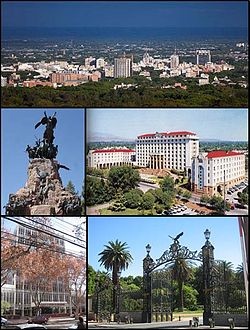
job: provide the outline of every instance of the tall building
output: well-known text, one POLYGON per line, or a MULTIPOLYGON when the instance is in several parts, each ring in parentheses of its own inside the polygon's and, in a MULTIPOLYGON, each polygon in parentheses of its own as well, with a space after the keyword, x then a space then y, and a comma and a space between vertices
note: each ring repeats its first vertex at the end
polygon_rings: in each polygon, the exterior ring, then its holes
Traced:
POLYGON ((179 132, 159 133, 158 132, 151 134, 144 134, 137 137, 136 146, 136 161, 138 166, 143 167, 148 167, 152 169, 168 169, 185 170, 185 168, 189 174, 191 170, 192 158, 197 156, 199 152, 199 139, 195 133, 184 131, 177 131, 179 132))
POLYGON ((135 150, 132 150, 124 147, 124 148, 103 149, 97 150, 90 150, 87 157, 88 165, 89 167, 94 168, 110 168, 113 166, 131 165, 132 166, 135 162, 135 150))
POLYGON ((105 62, 104 58, 98 58, 96 61, 96 67, 97 69, 102 68, 105 66, 105 62))
POLYGON ((172 56, 171 54, 170 61, 170 68, 172 69, 176 69, 179 65, 179 55, 175 54, 173 54, 172 56))
POLYGON ((245 155, 241 153, 232 151, 221 151, 217 150, 206 153, 202 153, 193 159, 192 166, 192 190, 197 193, 207 194, 210 195, 219 194, 223 195, 224 191, 245 179, 245 155))
POLYGON ((114 78, 126 78, 131 76, 132 70, 132 62, 131 58, 128 58, 124 56, 124 57, 114 59, 114 78))
MULTIPOLYGON (((17 271, 9 272, 6 284, 3 285, 1 289, 1 300, 10 303, 10 311, 12 315, 29 316, 34 316, 36 312, 35 304, 32 300, 32 295, 30 290, 32 290, 31 285, 25 280, 21 279, 17 271)), ((72 312, 72 307, 69 294, 65 287, 65 284, 58 273, 58 277, 51 284, 51 291, 40 293, 42 297, 41 302, 42 313, 54 313, 56 312, 61 313, 72 312)), ((16 240, 15 244, 19 245, 26 244, 30 244, 30 238, 35 236, 39 238, 39 231, 29 229, 18 224, 14 233, 16 240)), ((59 238, 53 238, 53 240, 59 250, 65 253, 65 241, 59 238)))

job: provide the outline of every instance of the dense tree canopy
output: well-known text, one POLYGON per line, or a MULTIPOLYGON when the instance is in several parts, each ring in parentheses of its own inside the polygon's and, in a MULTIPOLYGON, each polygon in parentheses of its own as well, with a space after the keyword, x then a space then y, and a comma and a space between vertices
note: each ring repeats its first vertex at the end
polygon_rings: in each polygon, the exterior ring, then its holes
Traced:
POLYGON ((112 167, 109 172, 108 177, 110 183, 116 190, 120 188, 125 192, 135 188, 139 182, 140 180, 140 176, 138 170, 131 168, 133 167, 126 166, 123 166, 119 167, 112 167))

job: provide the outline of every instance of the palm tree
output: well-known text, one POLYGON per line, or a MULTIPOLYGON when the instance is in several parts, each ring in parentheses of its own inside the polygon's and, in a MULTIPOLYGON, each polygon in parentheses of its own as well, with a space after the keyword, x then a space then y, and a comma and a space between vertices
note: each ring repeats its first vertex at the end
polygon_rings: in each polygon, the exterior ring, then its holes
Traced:
POLYGON ((115 242, 111 241, 108 242, 108 245, 103 246, 105 247, 103 251, 99 253, 100 259, 97 261, 102 263, 100 265, 104 265, 105 269, 112 271, 113 293, 113 309, 115 309, 116 301, 116 288, 118 284, 119 279, 118 278, 118 272, 127 269, 129 265, 133 260, 133 259, 129 251, 128 252, 128 247, 126 242, 122 243, 121 241, 116 240, 115 242))
POLYGON ((237 266, 236 271, 236 276, 237 284, 239 288, 240 289, 244 289, 244 272, 243 263, 241 263, 241 264, 237 266))
POLYGON ((190 262, 182 258, 177 258, 174 263, 174 264, 169 267, 171 268, 172 272, 173 279, 177 281, 178 287, 179 298, 178 305, 178 310, 183 312, 184 308, 184 297, 183 290, 184 284, 189 278, 191 274, 191 271, 190 262))
POLYGON ((233 264, 230 262, 224 261, 220 261, 218 265, 215 266, 215 268, 220 275, 221 276, 221 280, 225 282, 229 282, 232 279, 233 275, 233 264))

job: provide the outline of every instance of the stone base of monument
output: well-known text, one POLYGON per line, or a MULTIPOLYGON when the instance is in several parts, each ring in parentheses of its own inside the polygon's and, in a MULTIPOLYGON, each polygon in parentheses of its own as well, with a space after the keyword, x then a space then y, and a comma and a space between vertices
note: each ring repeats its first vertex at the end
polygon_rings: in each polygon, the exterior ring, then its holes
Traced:
POLYGON ((30 215, 38 215, 42 216, 49 215, 55 215, 55 207, 48 205, 35 205, 30 207, 30 215))
POLYGON ((79 197, 66 190, 63 186, 59 171, 59 165, 57 161, 53 159, 44 159, 36 158, 30 160, 28 168, 28 177, 24 187, 20 188, 15 194, 11 194, 9 198, 8 208, 6 208, 6 214, 11 215, 81 215, 80 201, 79 197))

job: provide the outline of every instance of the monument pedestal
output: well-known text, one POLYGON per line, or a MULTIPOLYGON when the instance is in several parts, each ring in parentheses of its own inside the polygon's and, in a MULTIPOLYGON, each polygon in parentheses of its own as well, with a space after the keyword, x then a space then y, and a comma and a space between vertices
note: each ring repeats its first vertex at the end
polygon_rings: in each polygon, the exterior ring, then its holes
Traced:
POLYGON ((30 209, 30 215, 53 215, 57 214, 55 212, 55 208, 53 206, 47 205, 34 205, 36 206, 31 206, 30 209))
POLYGON ((16 194, 11 194, 9 203, 13 208, 14 211, 10 210, 7 215, 41 215, 39 216, 48 215, 81 215, 80 200, 78 196, 74 195, 63 187, 59 172, 60 165, 55 159, 35 158, 36 159, 31 159, 28 168, 28 178, 25 186, 17 191, 16 194))

